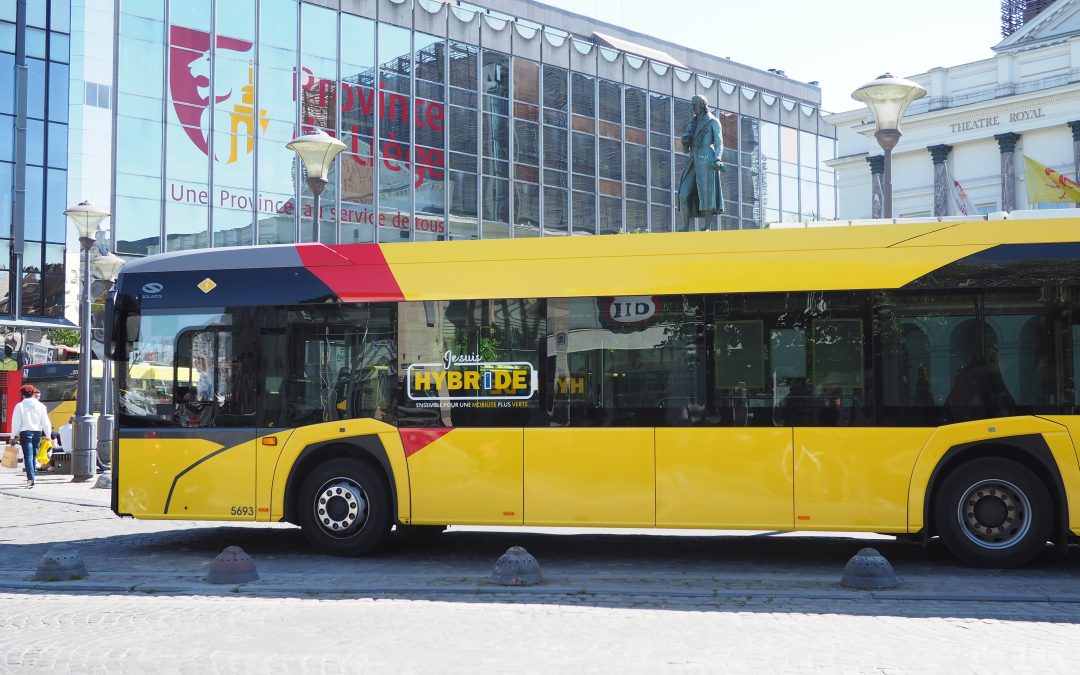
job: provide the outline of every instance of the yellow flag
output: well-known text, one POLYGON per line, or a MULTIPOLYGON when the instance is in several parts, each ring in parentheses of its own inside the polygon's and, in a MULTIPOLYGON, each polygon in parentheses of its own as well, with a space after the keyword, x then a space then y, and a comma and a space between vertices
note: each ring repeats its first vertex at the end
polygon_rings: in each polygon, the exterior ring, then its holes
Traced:
POLYGON ((1061 173, 1025 156, 1027 194, 1029 206, 1040 203, 1080 203, 1080 185, 1061 173))

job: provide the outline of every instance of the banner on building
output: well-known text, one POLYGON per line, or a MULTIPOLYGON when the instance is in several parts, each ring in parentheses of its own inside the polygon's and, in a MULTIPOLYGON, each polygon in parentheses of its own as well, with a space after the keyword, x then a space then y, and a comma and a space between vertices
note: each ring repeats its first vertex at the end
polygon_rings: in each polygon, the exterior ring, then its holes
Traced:
POLYGON ((952 175, 946 162, 946 173, 949 184, 949 199, 954 215, 973 216, 976 212, 975 207, 962 185, 952 175))
POLYGON ((1044 203, 1080 203, 1080 186, 1076 182, 1059 172, 1025 156, 1027 195, 1029 205, 1044 203))

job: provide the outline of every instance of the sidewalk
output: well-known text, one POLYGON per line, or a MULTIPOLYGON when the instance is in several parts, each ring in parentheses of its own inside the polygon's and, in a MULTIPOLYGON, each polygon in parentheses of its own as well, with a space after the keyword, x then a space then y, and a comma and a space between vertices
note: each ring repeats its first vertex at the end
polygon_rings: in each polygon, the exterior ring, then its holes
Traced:
POLYGON ((561 535, 552 529, 453 528, 429 545, 391 541, 383 552, 364 558, 338 558, 312 553, 298 528, 292 525, 119 519, 109 509, 110 490, 92 488, 97 479, 75 484, 69 476, 42 474, 33 489, 26 489, 24 473, 0 467, 0 590, 67 592, 148 592, 187 595, 218 595, 228 593, 273 597, 299 596, 444 598, 457 597, 520 597, 605 598, 617 604, 638 602, 701 605, 744 599, 793 599, 1020 603, 1024 602, 1080 604, 1080 578, 1077 560, 1062 560, 1051 550, 1036 564, 1024 570, 977 570, 960 566, 943 552, 881 539, 877 541, 845 537, 806 537, 766 533, 756 536, 732 533, 685 534, 647 531, 573 530, 561 535), (879 549, 893 564, 900 584, 898 588, 872 592, 851 590, 838 585, 844 564, 858 549, 869 545, 879 549), (539 560, 545 582, 538 586, 511 588, 492 585, 490 578, 496 558, 512 545, 523 545, 539 560), (213 557, 232 544, 242 547, 254 560, 262 580, 238 586, 214 586, 205 581, 213 557), (39 582, 31 579, 42 554, 60 542, 74 545, 87 565, 89 576, 79 581, 39 582))
POLYGON ((71 475, 37 472, 35 485, 31 490, 25 487, 26 477, 21 462, 18 469, 0 468, 0 493, 16 497, 88 506, 97 506, 108 507, 110 503, 110 490, 92 487, 97 483, 98 475, 86 481, 75 483, 71 475))

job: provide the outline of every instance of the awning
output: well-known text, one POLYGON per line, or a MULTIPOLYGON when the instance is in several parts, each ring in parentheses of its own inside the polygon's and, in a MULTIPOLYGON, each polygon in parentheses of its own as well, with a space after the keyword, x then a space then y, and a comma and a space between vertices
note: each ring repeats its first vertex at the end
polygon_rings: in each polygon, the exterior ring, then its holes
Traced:
POLYGON ((662 63, 687 70, 687 66, 678 61, 665 52, 655 49, 643 46, 632 42, 597 32, 593 32, 593 37, 610 47, 628 53, 640 56, 658 63, 662 63))
POLYGON ((0 319, 0 328, 34 328, 41 329, 64 328, 74 328, 77 326, 66 319, 60 319, 53 321, 47 321, 23 319, 0 319))

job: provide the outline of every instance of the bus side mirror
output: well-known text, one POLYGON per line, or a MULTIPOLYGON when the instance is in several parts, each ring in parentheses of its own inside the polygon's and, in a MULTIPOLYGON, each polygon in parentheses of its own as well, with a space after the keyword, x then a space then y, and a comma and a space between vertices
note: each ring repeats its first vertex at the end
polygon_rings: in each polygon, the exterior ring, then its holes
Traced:
POLYGON ((106 293, 104 312, 102 318, 104 351, 107 357, 115 359, 114 354, 116 350, 114 341, 117 331, 115 330, 116 316, 116 293, 115 289, 111 289, 106 293))
POLYGON ((103 321, 103 339, 105 354, 114 361, 126 361, 127 332, 124 317, 124 313, 117 308, 118 295, 115 288, 107 293, 103 321))

